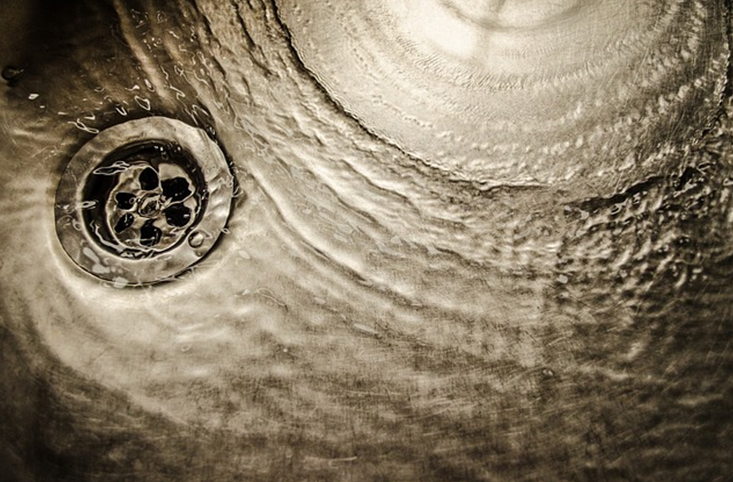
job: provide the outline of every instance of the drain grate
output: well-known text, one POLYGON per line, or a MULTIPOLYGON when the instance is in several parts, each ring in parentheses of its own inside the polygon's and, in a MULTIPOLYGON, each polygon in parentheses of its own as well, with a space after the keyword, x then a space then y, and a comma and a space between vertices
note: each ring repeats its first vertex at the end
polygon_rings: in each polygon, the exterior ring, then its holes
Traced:
POLYGON ((71 160, 62 176, 56 195, 56 230, 64 250, 82 268, 100 278, 125 284, 148 284, 168 279, 186 269, 199 260, 213 247, 228 218, 233 192, 234 181, 221 150, 203 131, 176 120, 160 117, 151 117, 120 124, 103 131, 85 145, 71 160))

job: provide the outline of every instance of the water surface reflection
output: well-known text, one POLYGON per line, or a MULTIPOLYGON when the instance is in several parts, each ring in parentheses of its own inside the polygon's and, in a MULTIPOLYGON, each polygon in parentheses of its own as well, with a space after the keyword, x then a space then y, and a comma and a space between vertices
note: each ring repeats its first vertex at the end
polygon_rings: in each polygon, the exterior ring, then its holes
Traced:
POLYGON ((731 210, 730 123, 725 108, 704 136, 673 138, 652 175, 608 178, 613 195, 546 182, 494 187, 455 179, 371 135, 334 103, 298 60, 274 5, 268 2, 162 2, 150 1, 46 6, 26 39, 20 34, 12 62, 23 73, 2 87, 0 162, 0 288, 2 457, 15 480, 723 480, 730 471, 731 421, 731 210), (66 256, 55 234, 55 191, 67 162, 82 145, 110 126, 155 115, 177 119, 208 132, 228 158, 239 185, 228 224, 216 248, 190 271, 168 283, 134 289, 90 276, 66 256))

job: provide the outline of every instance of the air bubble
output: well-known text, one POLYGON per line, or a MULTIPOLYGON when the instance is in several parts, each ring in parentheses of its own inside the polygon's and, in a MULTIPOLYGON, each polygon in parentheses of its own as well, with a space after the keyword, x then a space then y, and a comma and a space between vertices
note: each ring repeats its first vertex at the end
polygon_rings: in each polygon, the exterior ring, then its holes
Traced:
POLYGON ((188 242, 189 244, 192 248, 196 248, 201 247, 205 239, 205 236, 200 232, 193 232, 189 237, 188 242))

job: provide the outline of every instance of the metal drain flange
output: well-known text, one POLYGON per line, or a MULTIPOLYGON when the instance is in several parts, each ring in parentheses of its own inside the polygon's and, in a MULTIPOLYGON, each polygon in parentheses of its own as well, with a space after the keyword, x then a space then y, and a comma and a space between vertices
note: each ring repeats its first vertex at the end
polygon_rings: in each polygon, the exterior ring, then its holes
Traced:
POLYGON ((234 180, 223 153, 204 131, 176 120, 162 117, 151 117, 119 124, 101 132, 81 148, 69 163, 61 178, 56 195, 56 230, 63 249, 81 268, 102 279, 126 285, 148 284, 169 279, 197 262, 213 247, 228 219, 234 188, 234 180))

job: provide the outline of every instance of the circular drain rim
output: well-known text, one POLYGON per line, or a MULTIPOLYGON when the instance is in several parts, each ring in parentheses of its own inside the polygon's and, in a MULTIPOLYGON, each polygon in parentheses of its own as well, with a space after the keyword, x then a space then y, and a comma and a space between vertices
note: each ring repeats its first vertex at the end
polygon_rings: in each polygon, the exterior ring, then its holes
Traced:
POLYGON ((222 151, 202 130, 176 120, 164 117, 150 117, 119 124, 102 131, 83 146, 71 159, 62 175, 56 192, 55 205, 56 232, 63 249, 76 264, 88 273, 121 286, 150 284, 167 280, 184 271, 202 259, 216 243, 228 219, 234 191, 234 180, 222 151), (114 253, 109 247, 105 248, 99 238, 85 220, 85 189, 92 173, 115 153, 133 145, 158 143, 180 147, 189 158, 197 164, 203 178, 207 199, 199 218, 177 244, 160 253, 140 258, 126 258, 114 253))

